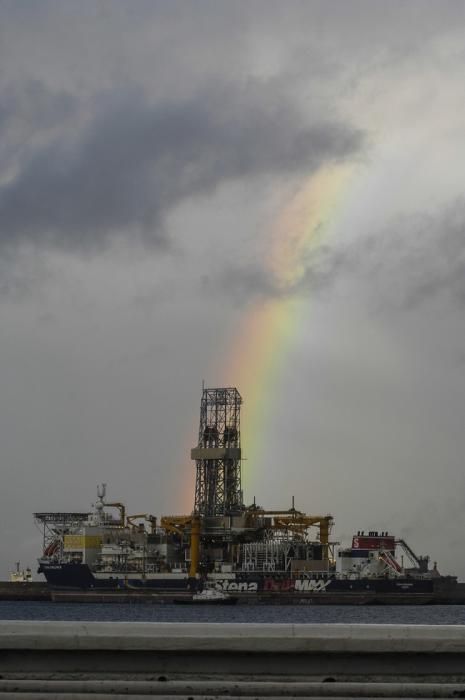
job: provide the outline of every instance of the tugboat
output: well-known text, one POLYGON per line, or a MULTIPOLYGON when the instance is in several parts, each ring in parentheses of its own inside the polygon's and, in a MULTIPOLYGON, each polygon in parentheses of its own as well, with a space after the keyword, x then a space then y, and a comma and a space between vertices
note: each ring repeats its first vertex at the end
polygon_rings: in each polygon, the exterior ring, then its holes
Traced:
POLYGON ((193 594, 190 598, 174 599, 173 602, 177 604, 187 604, 210 605, 212 604, 217 605, 233 605, 237 603, 239 597, 235 597, 214 588, 207 587, 201 591, 193 594))

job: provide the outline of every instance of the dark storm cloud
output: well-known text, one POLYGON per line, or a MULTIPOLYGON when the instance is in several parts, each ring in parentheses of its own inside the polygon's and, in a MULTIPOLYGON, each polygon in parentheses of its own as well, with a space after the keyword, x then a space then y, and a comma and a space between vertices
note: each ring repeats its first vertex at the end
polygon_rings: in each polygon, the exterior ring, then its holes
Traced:
MULTIPOLYGON (((150 103, 142 89, 134 88, 101 95, 81 106, 82 113, 92 111, 71 137, 65 126, 44 144, 33 149, 26 147, 19 155, 17 173, 0 187, 0 245, 13 248, 22 241, 74 249, 100 248, 115 232, 142 231, 148 241, 163 242, 162 225, 165 214, 184 198, 212 192, 224 180, 303 169, 310 171, 324 161, 344 157, 360 148, 362 139, 359 132, 339 123, 307 123, 290 102, 262 84, 248 83, 243 89, 206 89, 189 100, 173 103, 150 103)), ((49 110, 43 93, 36 88, 37 102, 29 106, 32 115, 38 114, 42 128, 47 114, 52 121, 56 115, 52 105, 49 110)), ((4 114, 14 118, 10 107, 4 114)), ((61 96, 68 107, 73 97, 68 101, 61 96)))

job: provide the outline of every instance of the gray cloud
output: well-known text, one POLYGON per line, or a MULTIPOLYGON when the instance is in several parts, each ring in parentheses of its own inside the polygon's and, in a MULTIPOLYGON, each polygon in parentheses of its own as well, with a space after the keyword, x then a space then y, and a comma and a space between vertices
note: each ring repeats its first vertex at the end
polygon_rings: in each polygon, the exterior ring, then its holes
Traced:
POLYGON ((57 127, 63 135, 66 129, 70 129, 73 123, 73 117, 78 111, 78 100, 68 92, 61 90, 52 90, 41 81, 33 79, 27 79, 22 81, 8 83, 0 92, 0 183, 9 183, 16 176, 22 163, 33 157, 37 148, 47 143, 53 136, 57 127))
MULTIPOLYGON (((162 224, 166 213, 185 198, 210 192, 227 179, 315 168, 325 160, 343 158, 361 147, 361 133, 340 123, 307 123, 293 106, 263 84, 249 83, 241 89, 222 88, 206 90, 187 100, 174 103, 150 103, 142 89, 136 87, 99 95, 87 104, 93 115, 79 125, 72 139, 66 128, 32 151, 26 147, 20 157, 16 175, 0 187, 0 245, 9 247, 25 241, 74 249, 100 248, 115 232, 142 231, 149 241, 163 242, 162 224)), ((48 115, 50 121, 56 120, 55 95, 49 95, 52 104, 47 105, 46 94, 36 87, 29 99, 38 98, 29 108, 33 114, 37 113, 41 129, 48 115)), ((68 110, 72 100, 60 96, 60 101, 68 110)))
POLYGON ((345 246, 321 248, 301 284, 321 287, 332 283, 342 275, 354 278, 370 286, 373 294, 372 301, 377 304, 385 304, 405 309, 413 308, 438 295, 445 295, 461 305, 465 300, 465 200, 458 200, 436 213, 397 217, 385 228, 345 246))
POLYGON ((216 272, 203 275, 201 279, 201 289, 208 296, 212 294, 224 294, 228 298, 234 300, 237 306, 245 304, 252 299, 275 297, 282 294, 277 288, 270 273, 257 263, 252 261, 245 264, 237 264, 227 263, 216 272))
POLYGON ((463 304, 465 300, 465 200, 457 200, 436 214, 419 214, 394 218, 384 229, 366 234, 349 243, 321 244, 308 255, 304 276, 283 288, 257 260, 239 264, 225 263, 219 271, 203 278, 202 285, 207 292, 223 293, 241 303, 260 298, 280 298, 326 291, 347 279, 370 288, 369 304, 407 310, 418 306, 437 296, 445 295, 456 303, 463 304))
POLYGON ((29 138, 32 132, 36 133, 44 128, 50 128, 61 123, 72 114, 76 107, 76 98, 64 91, 52 91, 41 81, 34 79, 30 79, 17 83, 10 83, 1 91, 0 110, 0 128, 3 137, 7 128, 16 127, 25 127, 29 138))

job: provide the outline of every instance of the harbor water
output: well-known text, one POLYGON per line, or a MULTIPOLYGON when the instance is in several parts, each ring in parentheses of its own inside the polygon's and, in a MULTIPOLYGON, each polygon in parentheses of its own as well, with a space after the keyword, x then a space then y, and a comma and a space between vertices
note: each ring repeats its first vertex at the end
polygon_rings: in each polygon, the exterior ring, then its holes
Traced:
POLYGON ((326 624, 343 623, 384 624, 445 624, 454 625, 465 624, 465 606, 459 605, 410 606, 362 606, 252 605, 228 607, 216 606, 184 606, 143 603, 114 604, 60 603, 17 601, 0 601, 0 620, 42 620, 57 621, 64 620, 87 621, 176 622, 289 623, 293 624, 304 623, 326 624))

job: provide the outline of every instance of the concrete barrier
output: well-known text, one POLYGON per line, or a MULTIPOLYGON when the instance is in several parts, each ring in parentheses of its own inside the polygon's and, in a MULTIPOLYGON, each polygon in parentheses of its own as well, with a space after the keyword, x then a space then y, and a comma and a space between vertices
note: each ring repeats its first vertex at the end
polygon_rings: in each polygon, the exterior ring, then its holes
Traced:
POLYGON ((17 693, 25 700, 29 697, 115 698, 120 697, 229 697, 465 697, 465 626, 369 625, 214 624, 94 622, 21 622, 0 622, 0 699, 17 693))

